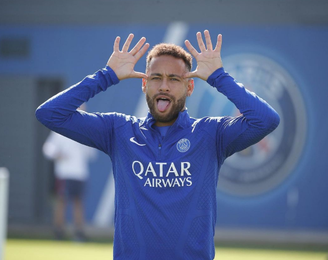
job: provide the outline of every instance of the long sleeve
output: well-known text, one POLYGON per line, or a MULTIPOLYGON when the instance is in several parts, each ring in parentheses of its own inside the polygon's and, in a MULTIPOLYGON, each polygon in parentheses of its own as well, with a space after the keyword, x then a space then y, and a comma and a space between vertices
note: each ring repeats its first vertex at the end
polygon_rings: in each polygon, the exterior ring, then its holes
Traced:
POLYGON ((249 91, 241 84, 236 82, 229 74, 225 72, 223 68, 221 68, 216 71, 208 78, 207 82, 228 98, 240 111, 241 115, 237 117, 231 117, 226 120, 218 132, 220 136, 220 146, 225 152, 227 157, 228 156, 249 146, 259 141, 274 130, 279 124, 280 118, 276 111, 266 102, 254 93, 249 91))
POLYGON ((104 138, 108 138, 106 134, 108 121, 104 120, 104 115, 99 113, 88 113, 83 111, 79 111, 76 109, 100 92, 105 90, 110 86, 119 82, 119 80, 112 69, 108 67, 98 71, 94 74, 86 77, 80 82, 54 96, 38 107, 36 111, 36 116, 39 121, 47 127, 52 130, 79 142, 99 149, 105 151, 109 147, 104 147, 104 144, 109 140, 104 140, 104 138))

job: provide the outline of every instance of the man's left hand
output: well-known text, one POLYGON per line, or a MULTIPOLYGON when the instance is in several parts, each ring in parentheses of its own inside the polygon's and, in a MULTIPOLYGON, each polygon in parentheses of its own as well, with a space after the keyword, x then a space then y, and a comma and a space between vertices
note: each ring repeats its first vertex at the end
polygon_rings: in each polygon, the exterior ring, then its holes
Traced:
POLYGON ((217 38, 217 42, 215 47, 213 51, 213 48, 211 38, 208 30, 205 30, 204 33, 206 45, 203 40, 202 35, 199 31, 196 35, 197 37, 197 41, 201 52, 199 53, 191 44, 188 39, 184 42, 187 48, 197 61, 197 66, 195 70, 186 74, 185 76, 186 78, 197 77, 202 79, 206 81, 211 74, 215 71, 223 66, 221 58, 221 54, 222 36, 220 33, 217 38))

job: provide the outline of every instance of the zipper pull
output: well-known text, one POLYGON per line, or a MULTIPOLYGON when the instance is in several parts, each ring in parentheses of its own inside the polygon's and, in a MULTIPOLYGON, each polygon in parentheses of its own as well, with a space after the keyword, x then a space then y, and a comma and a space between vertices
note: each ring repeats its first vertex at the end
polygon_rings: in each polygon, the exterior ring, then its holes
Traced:
POLYGON ((158 147, 161 151, 162 146, 160 142, 158 147))

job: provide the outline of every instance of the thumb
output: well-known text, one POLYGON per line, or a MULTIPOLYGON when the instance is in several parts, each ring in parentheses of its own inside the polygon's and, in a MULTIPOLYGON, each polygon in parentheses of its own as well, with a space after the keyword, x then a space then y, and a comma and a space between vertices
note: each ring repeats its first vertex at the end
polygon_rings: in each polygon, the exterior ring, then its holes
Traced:
POLYGON ((194 71, 186 73, 185 76, 185 78, 189 78, 198 77, 197 70, 194 70, 194 71))
POLYGON ((147 77, 147 74, 141 72, 137 72, 135 70, 133 73, 133 77, 136 78, 143 78, 147 79, 148 75, 147 77))

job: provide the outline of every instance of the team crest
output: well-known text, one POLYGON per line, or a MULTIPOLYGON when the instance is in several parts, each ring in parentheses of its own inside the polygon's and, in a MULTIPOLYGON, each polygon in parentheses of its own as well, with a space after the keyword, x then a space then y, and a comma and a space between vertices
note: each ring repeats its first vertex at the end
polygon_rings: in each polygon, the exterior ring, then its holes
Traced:
MULTIPOLYGON (((234 77, 236 81, 241 83, 248 89, 254 92, 260 97, 267 101, 278 113, 281 119, 280 124, 277 129, 258 143, 242 151, 237 153, 226 159, 220 171, 220 177, 218 189, 226 193, 241 196, 257 195, 271 190, 275 188, 285 180, 293 171, 300 157, 305 142, 306 132, 306 112, 301 94, 298 87, 293 79, 285 69, 267 57, 253 54, 239 54, 228 57, 224 60, 224 67, 227 72, 234 77)), ((214 88, 209 87, 207 83, 198 80, 195 85, 207 84, 207 86, 201 86, 194 90, 194 95, 188 100, 193 105, 188 107, 189 112, 193 117, 214 116, 237 116, 239 112, 236 107, 214 88)))
POLYGON ((180 139, 176 146, 178 151, 182 153, 187 152, 189 150, 190 146, 191 145, 189 140, 185 138, 181 139, 180 139))

